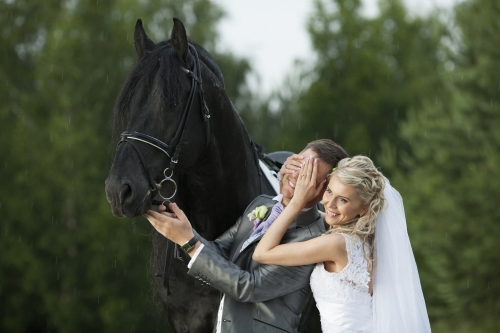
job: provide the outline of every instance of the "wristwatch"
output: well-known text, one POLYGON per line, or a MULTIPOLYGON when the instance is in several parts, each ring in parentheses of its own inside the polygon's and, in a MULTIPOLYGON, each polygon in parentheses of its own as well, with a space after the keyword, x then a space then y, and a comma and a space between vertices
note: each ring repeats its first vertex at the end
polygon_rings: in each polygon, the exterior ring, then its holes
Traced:
POLYGON ((186 253, 189 253, 194 247, 197 242, 198 242, 199 238, 195 235, 192 239, 183 244, 180 248, 182 250, 186 253))

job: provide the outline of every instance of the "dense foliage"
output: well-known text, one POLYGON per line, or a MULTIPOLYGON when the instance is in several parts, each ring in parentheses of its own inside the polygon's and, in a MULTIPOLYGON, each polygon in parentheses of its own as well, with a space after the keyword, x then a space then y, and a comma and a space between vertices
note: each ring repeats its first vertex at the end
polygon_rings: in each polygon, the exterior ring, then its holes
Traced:
MULTIPOLYGON (((375 157, 380 150, 380 143, 384 139, 397 143, 398 148, 403 148, 405 144, 398 139, 398 124, 405 119, 408 108, 420 105, 428 96, 441 93, 442 85, 438 72, 444 56, 440 42, 445 33, 444 27, 434 14, 424 18, 410 16, 400 0, 386 0, 381 2, 380 15, 370 18, 361 16, 361 0, 315 0, 315 9, 309 19, 308 28, 316 55, 313 68, 296 75, 308 84, 290 83, 290 89, 294 92, 282 91, 275 98, 280 106, 277 111, 265 109, 261 117, 275 117, 272 137, 261 137, 269 148, 299 150, 305 141, 326 137, 330 138, 342 144, 350 154, 365 154, 375 157)), ((270 133, 266 128, 262 133, 270 133)))
POLYGON ((360 15, 361 0, 316 0, 307 25, 316 56, 298 63, 279 89, 267 97, 254 95, 245 83, 251 69, 246 59, 217 52, 217 24, 225 12, 209 0, 78 1, 56 0, 0 0, 1 45, 0 54, 0 155, 2 159, 0 178, 0 332, 76 332, 169 331, 163 315, 155 305, 149 281, 150 227, 143 218, 119 219, 112 216, 104 192, 104 182, 115 150, 110 144, 112 106, 122 81, 136 59, 132 38, 136 18, 142 18, 149 35, 156 41, 168 38, 173 16, 184 20, 189 36, 212 52, 224 74, 227 90, 255 140, 265 145, 267 150, 297 150, 314 138, 332 138, 352 153, 371 155, 404 198, 409 229, 434 332, 499 332, 500 301, 499 263, 500 213, 495 200, 500 196, 500 61, 500 3, 496 0, 464 0, 449 13, 435 12, 419 16, 407 11, 401 0, 381 0, 379 14, 370 18, 360 15))
MULTIPOLYGON (((142 18, 151 37, 157 41, 168 38, 172 25, 172 16, 184 21, 191 38, 213 51, 217 42, 216 23, 223 15, 222 10, 207 0, 173 1, 37 1, 0 1, 2 45, 0 52, 0 87, 2 102, 0 106, 0 153, 2 160, 0 195, 0 212, 2 216, 2 229, 0 245, 0 332, 150 332, 167 330, 166 321, 154 304, 149 280, 150 226, 145 219, 119 219, 112 216, 104 192, 104 181, 109 170, 114 148, 110 146, 112 107, 121 83, 136 58, 132 36, 137 18, 142 18)), ((238 90, 244 90, 245 77, 249 67, 247 61, 228 54, 214 53, 215 57, 226 75, 230 93, 237 102, 238 90)))
POLYGON ((414 248, 419 259, 421 278, 424 284, 429 312, 436 332, 498 332, 500 328, 498 317, 500 313, 500 284, 498 280, 500 256, 498 242, 500 235, 500 212, 496 201, 500 194, 500 98, 500 26, 498 22, 500 3, 493 0, 489 1, 468 1, 456 7, 452 31, 454 49, 445 66, 453 70, 440 74, 446 78, 446 94, 438 94, 410 112, 407 120, 401 123, 400 138, 410 144, 409 150, 399 151, 386 145, 384 163, 394 175, 394 180, 405 199, 410 231, 414 248))

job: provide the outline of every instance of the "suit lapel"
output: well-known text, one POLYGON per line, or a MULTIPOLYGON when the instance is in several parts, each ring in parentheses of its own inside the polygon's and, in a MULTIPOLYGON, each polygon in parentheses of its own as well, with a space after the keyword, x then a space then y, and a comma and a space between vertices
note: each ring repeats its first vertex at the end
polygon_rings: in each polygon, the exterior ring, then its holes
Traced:
MULTIPOLYGON (((250 226, 249 230, 244 230, 246 231, 242 234, 245 236, 238 240, 239 241, 238 246, 232 256, 231 261, 234 262, 237 258, 241 252, 241 249, 246 240, 249 238, 253 231, 253 221, 249 220, 249 219, 245 214, 244 218, 248 221, 245 222, 250 226)), ((271 210, 274 205, 275 205, 277 201, 271 200, 268 203, 264 204, 268 209, 269 210, 271 210)), ((256 208, 257 207, 253 207, 252 210, 256 208)), ((257 238, 260 239, 261 237, 257 238)))
MULTIPOLYGON (((321 217, 316 207, 313 207, 308 211, 301 214, 297 217, 288 229, 284 235, 283 240, 292 239, 295 241, 302 241, 302 239, 297 237, 298 230, 297 226, 305 227, 309 227, 311 233, 316 233, 320 234, 325 231, 320 230, 316 222, 321 217)), ((241 249, 244 243, 250 236, 253 230, 250 230, 247 235, 240 243, 232 259, 233 263, 238 257, 241 252, 241 249)), ((247 246, 243 252, 247 251, 256 242, 260 241, 264 234, 263 234, 256 238, 247 246)), ((306 233, 304 233, 304 240, 311 237, 306 233)), ((271 207, 277 202, 273 201, 271 207)), ((268 205, 266 205, 270 209, 268 205)))
POLYGON ((317 208, 314 206, 306 212, 303 213, 298 216, 295 220, 296 226, 300 226, 303 227, 307 226, 311 224, 311 222, 316 221, 321 217, 317 208))

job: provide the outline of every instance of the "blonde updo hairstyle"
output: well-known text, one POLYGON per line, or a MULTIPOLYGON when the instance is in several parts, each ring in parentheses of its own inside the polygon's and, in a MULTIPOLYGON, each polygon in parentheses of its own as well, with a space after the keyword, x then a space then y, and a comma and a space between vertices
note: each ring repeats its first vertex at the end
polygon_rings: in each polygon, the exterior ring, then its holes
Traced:
POLYGON ((354 188, 364 204, 368 207, 367 213, 341 225, 332 227, 325 233, 346 233, 356 235, 363 241, 363 246, 368 246, 367 256, 368 266, 370 270, 372 266, 374 241, 375 223, 377 215, 384 210, 385 200, 383 193, 385 186, 385 180, 383 175, 375 167, 371 159, 364 156, 353 156, 355 157, 342 159, 338 164, 337 168, 332 171, 328 176, 328 183, 334 174, 342 184, 345 184, 354 188))

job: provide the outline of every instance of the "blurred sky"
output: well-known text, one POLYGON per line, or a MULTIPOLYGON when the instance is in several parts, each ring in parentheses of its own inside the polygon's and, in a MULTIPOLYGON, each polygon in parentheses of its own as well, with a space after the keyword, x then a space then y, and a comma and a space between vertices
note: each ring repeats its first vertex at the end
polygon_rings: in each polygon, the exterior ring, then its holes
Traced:
MULTIPOLYGON (((221 44, 222 49, 230 50, 238 55, 243 55, 249 58, 259 77, 253 78, 251 84, 253 88, 263 93, 268 93, 274 88, 279 87, 284 77, 292 68, 294 59, 299 58, 305 60, 310 59, 313 55, 306 28, 307 18, 312 11, 313 0, 213 0, 224 8, 228 15, 220 24, 221 44)), ((413 14, 425 13, 435 7, 444 8, 450 8, 460 0, 404 0, 413 14)), ((374 17, 378 12, 377 0, 363 0, 363 13, 368 16, 374 17)))

